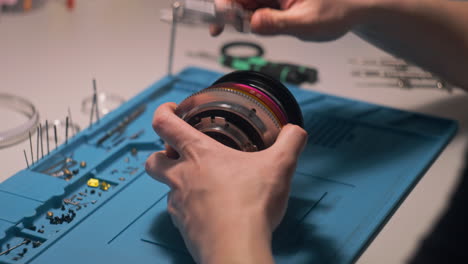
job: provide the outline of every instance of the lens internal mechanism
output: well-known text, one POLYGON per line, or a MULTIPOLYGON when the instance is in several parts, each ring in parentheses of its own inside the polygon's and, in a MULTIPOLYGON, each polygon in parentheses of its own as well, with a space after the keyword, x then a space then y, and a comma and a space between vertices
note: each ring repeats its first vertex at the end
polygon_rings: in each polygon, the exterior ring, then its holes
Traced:
POLYGON ((177 115, 197 129, 225 145, 238 150, 250 152, 266 149, 274 143, 282 127, 288 123, 296 124, 303 127, 303 117, 297 102, 288 89, 277 80, 265 74, 253 71, 238 71, 223 76, 211 86, 192 95, 179 104, 176 110, 177 115))

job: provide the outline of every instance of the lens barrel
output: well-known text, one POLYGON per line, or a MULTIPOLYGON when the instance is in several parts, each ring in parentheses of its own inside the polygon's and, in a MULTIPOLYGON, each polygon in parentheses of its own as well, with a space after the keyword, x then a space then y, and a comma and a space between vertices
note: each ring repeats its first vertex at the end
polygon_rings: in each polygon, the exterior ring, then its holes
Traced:
POLYGON ((236 71, 220 78, 211 86, 192 95, 179 104, 176 110, 176 114, 198 130, 204 133, 225 145, 238 150, 250 152, 263 150, 274 143, 282 127, 288 123, 296 124, 303 127, 303 117, 297 101, 287 88, 277 80, 260 72, 250 71, 236 71))

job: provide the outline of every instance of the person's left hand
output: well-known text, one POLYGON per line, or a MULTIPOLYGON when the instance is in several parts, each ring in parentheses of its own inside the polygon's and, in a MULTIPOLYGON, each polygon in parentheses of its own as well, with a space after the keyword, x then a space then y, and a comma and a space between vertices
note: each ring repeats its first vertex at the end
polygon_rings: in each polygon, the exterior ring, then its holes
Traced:
POLYGON ((180 231, 188 248, 195 260, 204 263, 267 263, 272 262, 271 251, 271 233, 279 225, 286 209, 291 180, 298 157, 306 143, 307 133, 298 126, 287 124, 282 130, 274 145, 265 150, 257 152, 242 152, 225 146, 197 130, 174 114, 175 103, 167 103, 157 108, 153 121, 153 128, 169 147, 164 151, 156 152, 149 157, 146 163, 146 171, 155 179, 168 185, 171 189, 168 198, 168 210, 175 225, 180 231))

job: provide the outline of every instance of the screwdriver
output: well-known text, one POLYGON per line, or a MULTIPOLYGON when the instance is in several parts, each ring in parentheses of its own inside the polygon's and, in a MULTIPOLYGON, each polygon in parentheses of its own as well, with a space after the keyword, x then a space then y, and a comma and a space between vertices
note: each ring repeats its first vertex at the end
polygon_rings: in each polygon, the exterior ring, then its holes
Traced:
POLYGON ((200 52, 188 52, 186 56, 197 57, 216 61, 225 66, 237 70, 252 70, 264 73, 276 78, 281 81, 297 85, 307 82, 308 83, 315 83, 318 79, 318 73, 316 69, 300 65, 289 63, 271 62, 263 58, 264 51, 262 47, 254 42, 230 42, 222 46, 221 51, 221 55, 219 57, 202 51, 200 52), (228 51, 234 48, 249 48, 255 50, 256 54, 252 56, 241 56, 233 55, 228 51))

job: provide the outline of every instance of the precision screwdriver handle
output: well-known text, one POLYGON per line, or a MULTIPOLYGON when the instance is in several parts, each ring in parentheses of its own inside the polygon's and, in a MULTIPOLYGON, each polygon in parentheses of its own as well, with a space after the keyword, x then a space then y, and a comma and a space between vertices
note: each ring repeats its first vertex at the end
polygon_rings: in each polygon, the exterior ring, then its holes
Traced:
POLYGON ((301 84, 305 82, 311 83, 315 83, 318 79, 318 73, 316 69, 298 65, 285 63, 278 63, 270 62, 266 61, 263 57, 256 56, 247 58, 242 58, 231 56, 225 56, 220 56, 220 63, 225 66, 231 68, 238 70, 253 70, 261 72, 269 75, 278 79, 283 82, 287 82, 293 84, 301 84))
POLYGON ((260 71, 275 77, 279 79, 279 80, 283 82, 287 82, 293 84, 301 84, 305 82, 311 83, 315 83, 317 80, 317 70, 315 69, 297 65, 293 64, 283 63, 275 63, 271 62, 257 69, 260 71))

